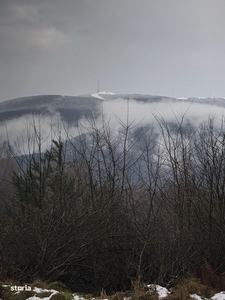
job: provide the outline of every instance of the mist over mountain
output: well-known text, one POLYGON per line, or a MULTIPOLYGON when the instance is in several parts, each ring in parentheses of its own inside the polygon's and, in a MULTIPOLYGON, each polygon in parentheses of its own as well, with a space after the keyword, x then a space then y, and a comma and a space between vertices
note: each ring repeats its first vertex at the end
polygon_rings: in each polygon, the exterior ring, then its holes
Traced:
MULTIPOLYGON (((51 129, 56 133, 60 130, 62 135, 62 128, 66 127, 69 132, 70 136, 77 137, 80 133, 80 128, 91 120, 95 122, 95 125, 101 127, 104 122, 110 122, 110 127, 117 132, 121 127, 121 122, 125 124, 131 122, 138 127, 142 126, 144 131, 147 132, 146 128, 150 128, 155 121, 156 116, 165 120, 169 125, 172 130, 176 130, 176 124, 184 117, 186 126, 198 126, 203 122, 207 122, 208 118, 213 118, 216 125, 220 126, 225 107, 225 98, 174 98, 161 96, 134 94, 117 94, 110 92, 101 92, 97 93, 77 96, 47 95, 33 96, 8 100, 0 103, 0 133, 3 140, 9 139, 11 143, 22 139, 25 140, 29 130, 34 124, 39 124, 38 127, 44 137, 48 135, 51 129)), ((157 125, 155 129, 157 133, 157 125)))

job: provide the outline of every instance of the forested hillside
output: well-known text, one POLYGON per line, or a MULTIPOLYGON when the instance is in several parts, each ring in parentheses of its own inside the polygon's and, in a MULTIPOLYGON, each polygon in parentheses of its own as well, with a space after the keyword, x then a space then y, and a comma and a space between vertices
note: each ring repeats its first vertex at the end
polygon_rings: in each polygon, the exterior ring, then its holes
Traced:
POLYGON ((88 131, 75 139, 68 135, 66 141, 62 140, 60 135, 54 139, 49 149, 42 150, 43 140, 36 127, 31 139, 26 141, 29 145, 29 154, 19 156, 12 146, 6 151, 6 145, 2 146, 0 190, 1 194, 0 271, 0 280, 10 279, 22 282, 32 282, 37 279, 48 281, 60 280, 73 290, 85 292, 98 292, 103 289, 109 293, 121 290, 129 290, 135 281, 139 286, 144 282, 156 282, 163 285, 173 284, 177 277, 192 273, 206 283, 221 288, 225 287, 224 278, 221 274, 225 271, 224 261, 225 257, 225 138, 223 122, 220 128, 216 127, 212 119, 198 127, 187 126, 183 117, 172 127, 162 118, 156 117, 155 121, 159 129, 156 135, 151 127, 146 134, 143 128, 132 123, 125 123, 118 119, 120 128, 117 132, 106 122, 100 128, 90 123, 88 131), (213 279, 204 275, 206 267, 215 275, 213 279))

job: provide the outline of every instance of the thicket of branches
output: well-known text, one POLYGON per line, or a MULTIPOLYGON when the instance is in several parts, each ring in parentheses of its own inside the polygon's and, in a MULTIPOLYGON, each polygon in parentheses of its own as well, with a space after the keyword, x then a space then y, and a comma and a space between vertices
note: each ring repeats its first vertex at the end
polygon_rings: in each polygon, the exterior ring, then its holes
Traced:
POLYGON ((166 285, 174 278, 189 272, 198 273, 203 263, 206 259, 217 273, 225 272, 225 134, 223 126, 215 128, 212 120, 198 128, 191 128, 182 118, 173 128, 162 119, 156 118, 158 129, 142 128, 131 123, 124 124, 120 119, 120 130, 116 132, 106 123, 99 129, 93 122, 88 131, 75 139, 68 136, 67 142, 63 142, 60 138, 53 140, 50 148, 42 153, 42 138, 40 132, 36 132, 34 140, 39 149, 22 156, 15 155, 13 159, 2 157, 0 161, 2 171, 0 185, 2 206, 1 204, 0 259, 0 279, 5 280, 9 278, 25 282, 31 282, 38 278, 47 281, 60 280, 75 290, 94 292, 104 289, 108 292, 130 289, 132 282, 155 282, 166 285), (8 172, 3 169, 7 160, 8 172))

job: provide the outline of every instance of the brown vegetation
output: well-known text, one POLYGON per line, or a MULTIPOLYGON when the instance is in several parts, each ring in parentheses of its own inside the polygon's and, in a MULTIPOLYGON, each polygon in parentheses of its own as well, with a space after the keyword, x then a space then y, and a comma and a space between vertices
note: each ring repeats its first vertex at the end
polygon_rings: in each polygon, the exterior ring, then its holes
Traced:
MULTIPOLYGON (((4 201, 7 205, 1 210, 0 255, 0 279, 4 281, 8 278, 22 282, 32 282, 38 278, 44 281, 61 281, 74 290, 84 292, 97 293, 103 289, 110 295, 118 291, 132 290, 132 282, 136 283, 135 290, 140 291, 143 282, 156 282, 162 285, 174 285, 179 278, 190 272, 199 277, 204 284, 215 289, 224 288, 224 268, 225 239, 224 235, 225 227, 225 137, 223 128, 214 128, 212 121, 196 130, 186 127, 183 118, 173 129, 161 119, 157 119, 161 132, 160 137, 154 135, 152 130, 148 135, 144 135, 141 128, 120 122, 121 131, 115 134, 106 123, 100 130, 92 123, 89 133, 63 143, 60 138, 53 141, 50 149, 42 152, 42 138, 36 128, 34 139, 39 153, 31 152, 25 156, 13 155, 17 165, 10 168, 14 172, 9 183, 14 189, 7 195, 5 182, 0 180, 0 190, 4 191, 4 201)), ((181 293, 187 293, 185 288, 181 293)))

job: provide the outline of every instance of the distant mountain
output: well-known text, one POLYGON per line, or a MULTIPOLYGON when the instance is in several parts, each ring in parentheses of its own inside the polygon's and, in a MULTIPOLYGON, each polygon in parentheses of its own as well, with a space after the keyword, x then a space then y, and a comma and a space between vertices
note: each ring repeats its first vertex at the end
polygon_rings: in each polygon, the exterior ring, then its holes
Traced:
MULTIPOLYGON (((194 126, 207 119, 210 114, 218 116, 218 114, 223 115, 223 109, 225 109, 225 98, 174 98, 162 96, 135 94, 117 94, 110 92, 100 92, 98 93, 75 96, 49 95, 33 96, 8 100, 0 103, 0 129, 3 134, 3 128, 6 123, 10 139, 15 140, 17 135, 23 133, 21 122, 30 116, 44 118, 42 123, 44 128, 51 126, 50 121, 45 121, 48 119, 60 120, 76 128, 80 120, 91 117, 94 120, 98 120, 102 115, 106 114, 106 119, 112 116, 117 116, 126 123, 126 118, 127 104, 129 103, 130 122, 144 119, 143 125, 146 129, 153 120, 153 115, 159 114, 169 123, 172 130, 176 130, 177 115, 179 117, 188 112, 186 121, 187 126, 194 126)), ((114 121, 113 126, 116 126, 114 121)), ((217 119, 221 119, 219 116, 217 119)))
POLYGON ((96 117, 99 115, 101 100, 90 96, 75 96, 45 95, 35 96, 14 99, 5 101, 0 103, 0 122, 15 119, 27 115, 39 115, 52 116, 56 114, 60 114, 62 120, 68 122, 72 122, 76 124, 79 119, 84 116, 88 117, 92 115, 92 116, 96 117))
POLYGON ((60 114, 62 120, 68 122, 76 123, 82 117, 88 117, 92 116, 96 119, 101 113, 101 107, 103 101, 111 102, 119 99, 125 101, 129 99, 140 103, 160 103, 164 102, 169 103, 189 103, 191 104, 196 103, 204 105, 211 105, 225 108, 225 98, 174 98, 161 96, 157 96, 137 94, 117 94, 109 92, 99 92, 99 93, 76 96, 46 95, 34 96, 7 100, 0 103, 0 122, 19 118, 20 117, 31 114, 36 115, 40 115, 51 116, 57 113, 60 114))

